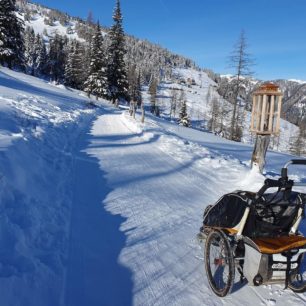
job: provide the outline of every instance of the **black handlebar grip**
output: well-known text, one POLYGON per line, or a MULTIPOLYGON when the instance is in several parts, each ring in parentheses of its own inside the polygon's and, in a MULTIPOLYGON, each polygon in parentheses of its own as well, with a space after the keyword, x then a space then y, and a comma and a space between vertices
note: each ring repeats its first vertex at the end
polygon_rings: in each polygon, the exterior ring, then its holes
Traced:
POLYGON ((265 192, 270 188, 276 187, 280 187, 280 182, 279 180, 267 179, 266 179, 263 186, 262 187, 257 193, 255 199, 257 200, 262 197, 265 192))
POLYGON ((288 169, 286 168, 282 168, 281 172, 281 176, 283 179, 287 179, 288 177, 288 169))
POLYGON ((267 179, 265 180, 265 184, 268 188, 277 187, 281 187, 280 181, 279 180, 267 179))
POLYGON ((306 159, 295 159, 291 161, 291 164, 294 165, 306 165, 306 159))

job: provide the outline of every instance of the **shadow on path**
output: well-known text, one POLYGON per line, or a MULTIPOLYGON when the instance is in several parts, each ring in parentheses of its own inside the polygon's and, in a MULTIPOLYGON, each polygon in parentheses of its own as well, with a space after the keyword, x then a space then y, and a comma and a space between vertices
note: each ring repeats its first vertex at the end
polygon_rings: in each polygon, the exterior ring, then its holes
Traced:
POLYGON ((120 232, 119 227, 126 220, 118 215, 112 215, 106 211, 103 205, 103 201, 111 190, 107 186, 104 174, 99 168, 98 160, 80 151, 87 148, 90 135, 87 135, 82 143, 78 152, 76 152, 75 165, 74 184, 72 192, 74 193, 71 221, 70 245, 67 272, 64 304, 68 306, 109 306, 124 305, 128 306, 132 304, 132 293, 133 287, 131 271, 118 262, 118 258, 121 251, 125 247, 126 239, 124 233, 120 232))

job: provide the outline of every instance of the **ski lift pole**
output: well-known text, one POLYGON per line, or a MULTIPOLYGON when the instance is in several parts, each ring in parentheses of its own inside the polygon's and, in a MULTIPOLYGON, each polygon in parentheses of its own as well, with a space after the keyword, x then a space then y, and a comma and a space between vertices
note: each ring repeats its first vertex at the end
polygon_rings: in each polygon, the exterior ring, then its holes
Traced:
POLYGON ((271 136, 279 136, 280 132, 280 122, 282 99, 283 96, 278 86, 272 83, 265 83, 259 87, 259 89, 254 92, 253 96, 253 100, 251 120, 251 126, 250 131, 256 135, 255 147, 252 156, 252 168, 257 167, 262 174, 265 164, 265 159, 267 150, 269 146, 271 136))

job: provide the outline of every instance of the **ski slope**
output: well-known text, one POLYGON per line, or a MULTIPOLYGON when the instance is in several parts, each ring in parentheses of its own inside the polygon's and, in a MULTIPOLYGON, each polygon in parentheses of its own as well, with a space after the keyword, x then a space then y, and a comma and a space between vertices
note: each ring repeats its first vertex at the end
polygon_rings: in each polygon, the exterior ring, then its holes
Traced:
MULTIPOLYGON (((139 113, 133 120, 124 109, 115 109, 105 102, 100 101, 100 107, 95 109, 89 108, 88 100, 79 92, 49 84, 41 80, 1 68, 0 77, 0 175, 0 206, 1 210, 0 235, 0 284, 1 306, 49 306, 168 305, 302 305, 306 303, 306 295, 297 295, 279 285, 256 288, 240 284, 238 277, 232 294, 223 299, 216 297, 209 288, 204 271, 203 250, 195 238, 200 226, 204 208, 218 199, 222 194, 238 189, 258 190, 265 177, 248 170, 252 148, 248 145, 231 142, 213 135, 175 125, 164 120, 147 116, 145 124, 140 123, 139 113)), ((276 176, 280 168, 291 156, 269 151, 266 176, 276 176)), ((305 179, 305 170, 298 168, 292 172, 296 179, 305 179)))

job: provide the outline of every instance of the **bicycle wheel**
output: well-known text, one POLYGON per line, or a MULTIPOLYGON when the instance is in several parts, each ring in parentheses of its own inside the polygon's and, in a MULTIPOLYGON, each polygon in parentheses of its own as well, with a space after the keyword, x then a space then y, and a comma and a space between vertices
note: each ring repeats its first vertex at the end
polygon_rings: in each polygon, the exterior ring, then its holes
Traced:
POLYGON ((223 297, 227 295, 231 291, 234 281, 235 271, 234 260, 232 252, 230 247, 229 242, 226 236, 223 232, 214 230, 209 233, 206 241, 205 250, 205 267, 208 280, 211 288, 216 295, 223 297))
POLYGON ((292 271, 289 276, 289 280, 288 287, 293 291, 297 293, 301 293, 306 292, 306 258, 305 253, 304 253, 300 255, 298 268, 292 271))

